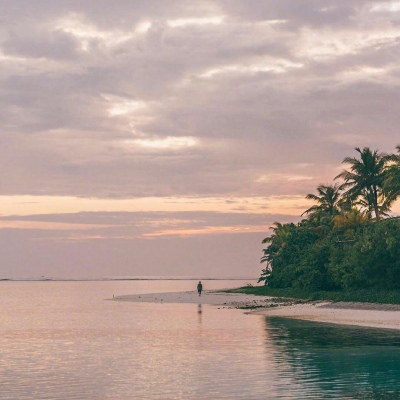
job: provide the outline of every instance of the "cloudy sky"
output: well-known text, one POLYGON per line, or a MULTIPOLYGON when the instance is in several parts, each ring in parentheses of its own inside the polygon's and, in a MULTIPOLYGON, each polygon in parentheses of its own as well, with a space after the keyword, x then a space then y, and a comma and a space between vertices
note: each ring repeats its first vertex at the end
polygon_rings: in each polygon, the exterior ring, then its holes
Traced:
POLYGON ((391 152, 400 142, 400 1, 325 0, 215 0, 192 1, 154 0, 122 1, 100 0, 0 0, 0 131, 1 175, 0 194, 0 277, 56 277, 167 276, 258 277, 260 269, 261 243, 273 221, 296 221, 309 204, 303 197, 322 183, 329 183, 341 170, 343 157, 354 155, 354 147, 368 147, 391 152))

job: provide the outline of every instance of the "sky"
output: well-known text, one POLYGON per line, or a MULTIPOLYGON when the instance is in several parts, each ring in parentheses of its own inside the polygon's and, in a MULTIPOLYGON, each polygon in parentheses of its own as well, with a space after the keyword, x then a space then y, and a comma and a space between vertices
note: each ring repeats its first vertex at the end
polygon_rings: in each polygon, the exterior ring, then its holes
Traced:
POLYGON ((104 0, 0 0, 0 161, 0 278, 35 277, 93 278, 137 276, 259 277, 262 242, 273 222, 300 221, 300 214, 311 205, 304 197, 320 184, 329 184, 343 169, 342 158, 356 155, 354 147, 366 147, 392 153, 400 142, 400 1, 320 0, 204 0, 200 2, 165 0, 118 1, 104 0))

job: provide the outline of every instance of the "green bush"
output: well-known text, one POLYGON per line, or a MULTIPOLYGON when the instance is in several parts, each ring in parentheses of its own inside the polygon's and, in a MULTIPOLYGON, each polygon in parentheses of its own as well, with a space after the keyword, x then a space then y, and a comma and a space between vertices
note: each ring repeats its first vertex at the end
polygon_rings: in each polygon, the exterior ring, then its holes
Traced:
POLYGON ((387 219, 352 228, 345 231, 326 226, 323 231, 309 225, 308 221, 303 221, 291 229, 290 233, 285 238, 285 242, 273 256, 270 262, 272 271, 268 279, 268 287, 273 288, 291 288, 304 290, 309 292, 318 291, 350 291, 356 289, 370 288, 383 289, 400 289, 400 223, 398 219, 387 219))

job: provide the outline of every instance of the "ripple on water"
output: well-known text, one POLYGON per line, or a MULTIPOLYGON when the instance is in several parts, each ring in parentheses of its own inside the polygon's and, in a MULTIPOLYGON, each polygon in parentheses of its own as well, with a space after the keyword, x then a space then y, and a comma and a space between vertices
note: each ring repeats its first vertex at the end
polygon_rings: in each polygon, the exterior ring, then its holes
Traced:
MULTIPOLYGON (((323 399, 327 398, 360 399, 400 398, 400 334, 396 332, 321 324, 278 318, 245 315, 242 311, 190 304, 162 304, 130 303, 102 301, 116 293, 144 293, 143 283, 128 282, 59 282, 26 284, 18 282, 2 286, 3 309, 0 330, 0 400, 22 399, 214 399, 323 399)), ((150 283, 149 292, 165 292, 167 283, 150 283)), ((192 282, 178 282, 175 291, 188 290, 192 282)), ((232 283, 220 282, 222 287, 236 286, 232 283)))

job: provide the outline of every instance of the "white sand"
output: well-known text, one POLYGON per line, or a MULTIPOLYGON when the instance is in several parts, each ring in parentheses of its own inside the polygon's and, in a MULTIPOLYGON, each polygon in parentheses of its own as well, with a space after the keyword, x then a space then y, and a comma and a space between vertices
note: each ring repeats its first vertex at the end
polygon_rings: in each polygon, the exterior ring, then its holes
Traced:
POLYGON ((223 305, 231 307, 238 307, 250 304, 255 305, 253 306, 265 305, 267 297, 232 293, 225 293, 210 291, 203 291, 202 295, 199 297, 196 291, 188 291, 184 292, 176 292, 130 295, 117 296, 110 300, 119 301, 137 302, 176 303, 192 303, 196 304, 223 305))
POLYGON ((175 303, 207 304, 233 308, 267 307, 249 313, 254 314, 268 316, 275 316, 328 323, 400 330, 400 305, 392 305, 361 303, 337 303, 327 302, 287 305, 280 305, 283 303, 275 303, 280 300, 271 297, 250 295, 233 293, 224 293, 212 291, 204 291, 201 297, 194 291, 188 291, 184 292, 176 292, 130 295, 117 296, 109 300, 132 302, 175 303), (271 304, 279 306, 270 307, 271 304))
POLYGON ((391 305, 358 303, 321 303, 317 304, 300 304, 289 306, 269 308, 252 312, 252 314, 256 314, 268 316, 276 316, 328 323, 369 327, 391 329, 400 329, 400 307, 391 305))

